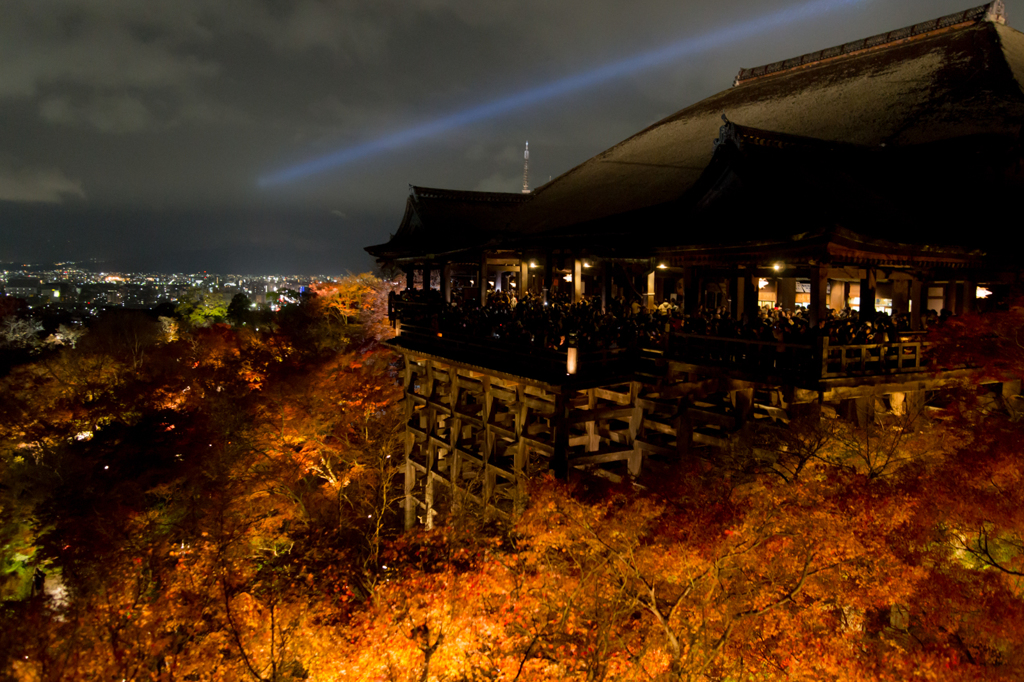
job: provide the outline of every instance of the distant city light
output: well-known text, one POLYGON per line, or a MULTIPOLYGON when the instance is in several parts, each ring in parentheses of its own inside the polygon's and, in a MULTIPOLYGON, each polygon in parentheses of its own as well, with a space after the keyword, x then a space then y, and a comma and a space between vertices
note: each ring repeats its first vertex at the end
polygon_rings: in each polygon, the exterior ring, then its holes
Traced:
POLYGON ((802 5, 794 6, 662 46, 656 49, 485 103, 362 143, 340 149, 331 153, 273 172, 259 179, 259 186, 272 186, 323 172, 381 153, 393 150, 445 132, 584 89, 612 80, 703 53, 730 43, 751 38, 787 25, 808 20, 846 7, 861 4, 866 0, 813 0, 802 5))

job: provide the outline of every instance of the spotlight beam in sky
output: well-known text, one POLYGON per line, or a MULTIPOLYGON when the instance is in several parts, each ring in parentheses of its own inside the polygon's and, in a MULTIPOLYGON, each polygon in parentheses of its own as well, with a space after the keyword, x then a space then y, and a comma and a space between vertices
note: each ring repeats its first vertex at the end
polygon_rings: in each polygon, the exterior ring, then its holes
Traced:
POLYGON ((277 185, 330 170, 376 154, 396 149, 426 138, 528 106, 591 87, 613 79, 633 74, 683 58, 692 56, 798 22, 806 21, 845 7, 860 4, 868 0, 813 0, 804 4, 787 8, 660 47, 656 49, 482 104, 327 154, 269 174, 259 180, 260 186, 277 185))

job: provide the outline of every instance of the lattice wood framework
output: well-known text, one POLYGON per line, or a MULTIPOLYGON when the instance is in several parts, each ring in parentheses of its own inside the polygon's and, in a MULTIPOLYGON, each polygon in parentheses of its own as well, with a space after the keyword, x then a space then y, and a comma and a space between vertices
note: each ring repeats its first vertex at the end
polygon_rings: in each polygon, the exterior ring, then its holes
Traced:
MULTIPOLYGON (((507 518, 521 510, 526 502, 526 479, 549 470, 563 477, 571 469, 584 469, 605 477, 640 476, 642 467, 652 456, 668 464, 686 455, 693 443, 727 447, 734 432, 754 414, 753 388, 743 388, 722 392, 718 381, 692 380, 687 372, 675 372, 672 379, 648 383, 635 380, 606 385, 550 384, 520 376, 504 374, 405 349, 405 406, 407 422, 405 452, 405 523, 408 528, 420 523, 431 528, 439 516, 458 512, 468 504, 489 514, 507 518)), ((758 410, 761 418, 774 418, 768 406, 758 410)))
POLYGON ((743 446, 746 428, 759 422, 784 426, 801 404, 814 412, 825 402, 833 403, 847 418, 861 422, 872 419, 877 405, 895 412, 923 406, 926 393, 960 377, 956 371, 941 377, 923 374, 889 376, 885 380, 829 379, 817 391, 776 384, 742 380, 720 374, 709 374, 709 368, 666 359, 661 375, 637 374, 629 380, 615 379, 613 383, 581 382, 571 378, 558 385, 523 376, 509 374, 419 351, 393 346, 403 355, 406 421, 405 466, 405 527, 428 526, 467 509, 482 510, 487 516, 509 518, 526 505, 527 479, 551 470, 561 478, 578 469, 611 479, 636 478, 652 466, 669 466, 689 455, 693 446, 726 451, 743 446))

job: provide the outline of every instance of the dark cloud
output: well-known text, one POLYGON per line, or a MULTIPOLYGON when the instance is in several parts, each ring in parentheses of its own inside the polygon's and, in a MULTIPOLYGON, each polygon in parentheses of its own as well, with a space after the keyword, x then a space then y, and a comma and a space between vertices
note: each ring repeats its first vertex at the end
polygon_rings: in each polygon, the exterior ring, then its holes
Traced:
MULTIPOLYGON (((5 0, 0 24, 0 105, 5 133, 0 139, 0 233, 0 243, 11 258, 72 258, 76 249, 140 264, 196 263, 209 270, 241 268, 250 257, 252 269, 321 270, 329 257, 339 271, 367 266, 361 246, 386 240, 401 218, 408 184, 517 192, 522 186, 522 144, 531 142, 531 185, 539 185, 662 117, 730 85, 737 69, 800 54, 966 8, 972 2, 935 0, 838 2, 835 13, 713 49, 700 55, 475 123, 297 182, 260 190, 256 180, 275 170, 662 45, 802 3, 797 0, 740 0, 734 3, 600 0, 292 0, 5 0)), ((1024 25, 1024 0, 1006 2, 1010 23, 1024 25)))
POLYGON ((66 197, 86 198, 81 182, 67 177, 60 171, 55 169, 13 169, 0 167, 0 201, 31 203, 62 203, 66 197))

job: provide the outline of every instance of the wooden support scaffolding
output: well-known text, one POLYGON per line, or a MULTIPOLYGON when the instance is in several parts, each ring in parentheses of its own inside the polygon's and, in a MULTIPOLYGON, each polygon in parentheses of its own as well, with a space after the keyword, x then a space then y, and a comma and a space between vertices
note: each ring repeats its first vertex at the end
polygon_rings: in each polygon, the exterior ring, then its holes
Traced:
POLYGON ((669 466, 699 453, 733 450, 744 432, 759 423, 786 424, 793 414, 819 413, 822 402, 834 403, 842 414, 863 426, 872 420, 876 403, 898 414, 923 408, 926 392, 936 390, 969 370, 937 377, 922 370, 919 343, 895 344, 880 352, 876 346, 842 347, 823 351, 821 380, 816 390, 770 381, 738 378, 715 368, 665 358, 661 375, 638 373, 631 379, 613 379, 605 385, 583 384, 573 377, 560 384, 509 374, 397 346, 404 359, 405 419, 405 524, 408 529, 420 523, 428 528, 457 514, 474 511, 490 518, 512 519, 526 507, 529 478, 550 471, 562 479, 581 471, 617 480, 639 478, 654 461, 669 466), (883 376, 845 375, 851 368, 862 370, 884 361, 888 371, 883 376))

